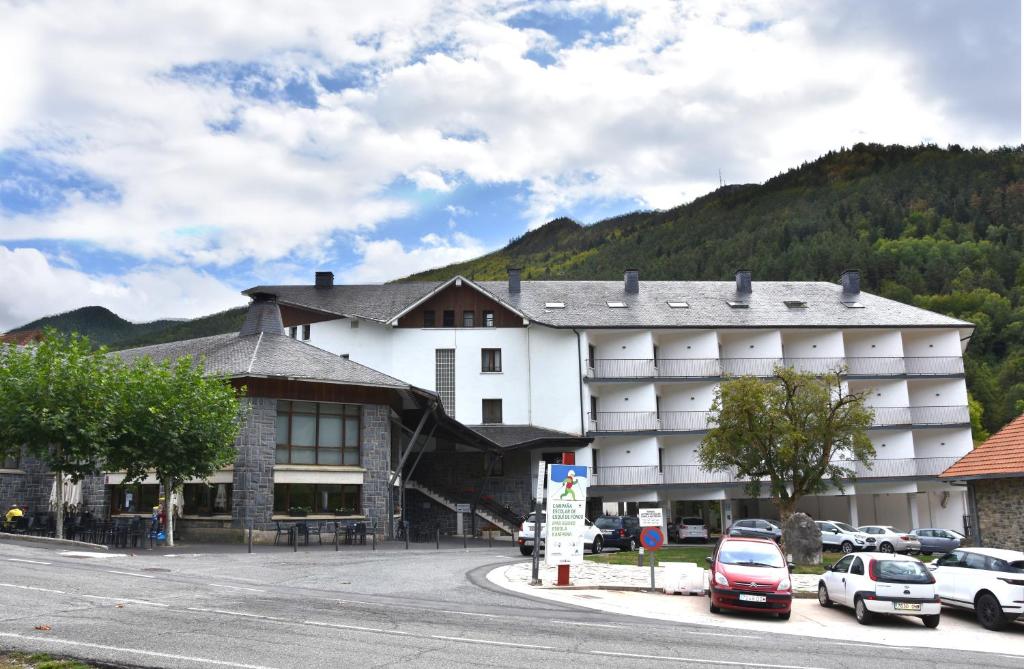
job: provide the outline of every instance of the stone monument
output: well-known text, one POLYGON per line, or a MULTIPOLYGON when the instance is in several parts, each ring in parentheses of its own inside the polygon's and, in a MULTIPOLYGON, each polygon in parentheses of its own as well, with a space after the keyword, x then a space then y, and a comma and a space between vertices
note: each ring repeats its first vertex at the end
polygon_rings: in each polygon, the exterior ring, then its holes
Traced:
POLYGON ((799 565, 817 565, 821 563, 822 555, 822 544, 820 531, 814 521, 806 513, 798 512, 793 514, 784 522, 782 527, 785 553, 792 556, 792 561, 799 565))

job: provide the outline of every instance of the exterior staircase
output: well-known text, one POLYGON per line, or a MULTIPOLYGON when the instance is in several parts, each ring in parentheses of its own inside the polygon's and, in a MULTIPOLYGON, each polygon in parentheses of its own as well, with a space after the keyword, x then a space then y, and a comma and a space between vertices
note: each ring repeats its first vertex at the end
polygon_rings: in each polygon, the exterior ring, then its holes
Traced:
MULTIPOLYGON (((480 500, 475 509, 476 516, 492 524, 504 532, 510 534, 519 529, 519 522, 514 519, 515 514, 502 509, 498 509, 497 505, 480 500)), ((405 485, 407 489, 415 490, 454 512, 458 503, 467 503, 458 501, 453 494, 447 491, 440 491, 426 486, 414 480, 408 480, 405 485)))

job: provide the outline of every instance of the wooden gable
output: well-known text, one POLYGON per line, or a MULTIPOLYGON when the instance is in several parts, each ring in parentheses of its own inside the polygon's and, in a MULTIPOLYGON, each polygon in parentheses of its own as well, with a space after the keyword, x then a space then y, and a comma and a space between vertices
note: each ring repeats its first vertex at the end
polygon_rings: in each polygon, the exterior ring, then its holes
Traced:
POLYGON ((473 327, 484 327, 484 311, 494 312, 494 327, 523 327, 523 319, 496 301, 474 288, 464 284, 460 286, 452 284, 399 319, 397 327, 410 328, 418 328, 429 327, 425 323, 425 312, 434 312, 434 327, 444 327, 444 315, 447 310, 454 315, 454 328, 464 328, 464 313, 473 312, 473 327))

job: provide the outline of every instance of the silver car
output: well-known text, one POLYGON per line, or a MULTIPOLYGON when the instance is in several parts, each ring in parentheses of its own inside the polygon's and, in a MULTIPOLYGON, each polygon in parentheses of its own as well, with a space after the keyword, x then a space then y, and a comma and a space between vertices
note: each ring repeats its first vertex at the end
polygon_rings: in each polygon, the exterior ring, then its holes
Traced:
POLYGON ((947 553, 961 547, 965 537, 960 533, 950 530, 939 528, 919 528, 911 531, 910 534, 918 537, 921 544, 921 552, 926 555, 930 555, 933 553, 947 553))
POLYGON ((892 526, 866 525, 857 529, 875 539, 879 552, 894 553, 917 554, 921 552, 921 543, 918 537, 903 531, 896 529, 892 526))
POLYGON ((868 551, 875 550, 875 539, 843 522, 824 520, 826 521, 814 521, 821 533, 823 550, 838 550, 846 554, 856 551, 868 551))

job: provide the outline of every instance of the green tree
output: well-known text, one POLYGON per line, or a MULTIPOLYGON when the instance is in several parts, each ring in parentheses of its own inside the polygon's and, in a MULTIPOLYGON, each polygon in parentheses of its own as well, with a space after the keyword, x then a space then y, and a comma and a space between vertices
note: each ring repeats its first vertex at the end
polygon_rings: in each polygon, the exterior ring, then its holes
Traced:
POLYGON ((203 362, 186 357, 174 362, 154 363, 150 358, 142 358, 124 367, 122 391, 116 413, 121 428, 108 456, 110 466, 126 473, 125 482, 141 481, 152 471, 164 486, 167 544, 173 546, 173 495, 186 480, 206 478, 235 460, 236 452, 234 443, 246 414, 240 401, 244 389, 236 391, 226 379, 205 375, 203 362))
POLYGON ((76 483, 91 474, 98 473, 104 465, 110 441, 119 435, 114 409, 120 389, 118 382, 118 361, 93 350, 88 338, 74 334, 66 337, 49 328, 40 342, 30 347, 0 346, 0 444, 10 452, 24 447, 27 453, 45 463, 54 474, 56 529, 56 536, 62 539, 64 514, 63 481, 66 476, 76 483))
POLYGON ((832 484, 842 490, 842 480, 854 477, 856 463, 869 464, 874 455, 874 449, 865 431, 871 424, 873 413, 864 403, 864 394, 845 392, 837 373, 819 377, 778 366, 772 379, 741 377, 724 381, 716 393, 712 406, 713 426, 703 439, 699 453, 700 463, 707 469, 720 471, 735 470, 738 479, 747 481, 747 492, 754 497, 759 497, 763 483, 768 484, 771 497, 779 509, 783 524, 794 513, 800 497, 822 493, 832 484))

